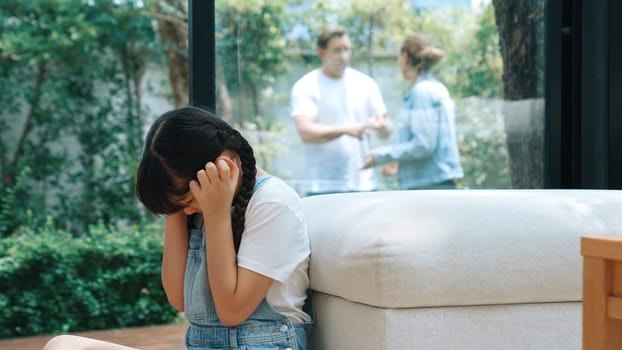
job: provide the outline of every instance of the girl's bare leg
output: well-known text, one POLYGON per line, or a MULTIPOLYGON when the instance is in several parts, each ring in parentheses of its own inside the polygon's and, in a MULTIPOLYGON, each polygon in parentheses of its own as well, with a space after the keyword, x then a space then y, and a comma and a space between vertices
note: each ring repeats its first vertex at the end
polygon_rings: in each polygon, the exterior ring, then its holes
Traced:
POLYGON ((95 339, 71 335, 59 335, 48 341, 42 350, 137 350, 137 349, 95 339))

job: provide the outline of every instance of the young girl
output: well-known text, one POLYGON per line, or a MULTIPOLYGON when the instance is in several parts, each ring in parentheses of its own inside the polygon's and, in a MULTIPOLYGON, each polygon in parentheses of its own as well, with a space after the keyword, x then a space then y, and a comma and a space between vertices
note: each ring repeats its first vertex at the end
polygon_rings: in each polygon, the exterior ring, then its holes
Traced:
MULTIPOLYGON (((244 138, 224 121, 204 109, 185 107, 165 113, 155 121, 148 133, 137 177, 137 196, 152 213, 165 215, 165 237, 162 268, 162 281, 169 303, 184 313, 190 323, 185 336, 187 349, 306 349, 308 332, 312 321, 310 314, 303 310, 307 296, 310 247, 306 223, 300 198, 287 184, 256 167, 252 148, 244 138)), ((64 335, 52 339, 44 349, 129 349, 118 345, 85 338, 64 335)))

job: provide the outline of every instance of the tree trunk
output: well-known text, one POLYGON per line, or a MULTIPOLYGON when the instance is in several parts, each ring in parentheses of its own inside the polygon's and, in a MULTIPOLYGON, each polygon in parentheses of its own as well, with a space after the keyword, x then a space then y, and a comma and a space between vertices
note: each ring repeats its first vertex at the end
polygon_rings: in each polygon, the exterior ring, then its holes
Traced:
POLYGON ((188 26, 184 19, 186 19, 188 14, 187 0, 160 0, 153 3, 153 9, 155 13, 162 16, 156 16, 157 24, 157 31, 161 42, 166 48, 166 54, 169 60, 169 79, 171 84, 175 107, 189 104, 188 79, 188 26), (183 18, 179 17, 183 14, 183 18))
POLYGON ((229 122, 229 123, 233 123, 232 101, 230 96, 226 85, 224 73, 224 69, 220 60, 217 55, 215 59, 216 69, 216 85, 218 94, 217 99, 218 97, 217 111, 218 115, 229 122))
POLYGON ((39 63, 38 71, 33 93, 30 103, 30 108, 23 128, 9 166, 8 169, 3 169, 5 173, 3 175, 3 183, 4 187, 10 187, 14 184, 18 172, 17 171, 27 140, 34 126, 35 121, 35 117, 38 112, 40 100, 42 92, 42 86, 45 80, 47 73, 47 60, 39 63))
POLYGON ((544 0, 493 0, 503 63, 504 96, 507 101, 504 105, 504 118, 508 151, 510 159, 510 174, 513 188, 541 188, 543 184, 543 156, 544 110, 543 106, 544 82, 544 0))

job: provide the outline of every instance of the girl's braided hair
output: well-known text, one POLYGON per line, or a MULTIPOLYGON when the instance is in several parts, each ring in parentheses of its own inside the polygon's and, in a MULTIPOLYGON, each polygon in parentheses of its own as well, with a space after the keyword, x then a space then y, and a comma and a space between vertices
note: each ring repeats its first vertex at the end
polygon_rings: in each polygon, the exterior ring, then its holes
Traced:
POLYGON ((189 182, 196 179, 197 172, 205 167, 208 162, 213 162, 226 150, 236 153, 241 160, 242 182, 238 191, 234 197, 232 205, 232 225, 235 250, 238 251, 245 224, 245 213, 254 188, 256 172, 256 162, 252 148, 245 138, 227 123, 208 110, 196 107, 182 107, 162 114, 152 125, 146 136, 144 151, 137 172, 136 192, 138 198, 148 210, 155 214, 170 214, 183 210, 184 206, 179 200, 189 192, 189 182))

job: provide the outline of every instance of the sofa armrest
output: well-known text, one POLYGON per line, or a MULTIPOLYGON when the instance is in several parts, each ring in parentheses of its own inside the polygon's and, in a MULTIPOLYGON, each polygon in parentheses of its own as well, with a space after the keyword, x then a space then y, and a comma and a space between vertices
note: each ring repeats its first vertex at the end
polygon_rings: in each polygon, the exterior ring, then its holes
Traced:
POLYGON ((593 257, 610 260, 622 261, 622 237, 616 236, 585 236, 581 238, 581 254, 585 257, 593 257))

